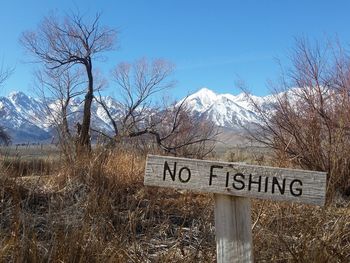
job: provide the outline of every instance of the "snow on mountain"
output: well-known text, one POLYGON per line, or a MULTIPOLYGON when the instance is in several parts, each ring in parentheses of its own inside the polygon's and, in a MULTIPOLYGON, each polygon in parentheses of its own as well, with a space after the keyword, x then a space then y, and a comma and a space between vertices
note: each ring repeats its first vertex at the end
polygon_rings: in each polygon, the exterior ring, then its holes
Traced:
POLYGON ((20 92, 16 93, 12 93, 7 97, 0 97, 0 126, 5 127, 8 132, 14 141, 24 142, 25 141, 33 141, 44 140, 48 139, 50 135, 48 131, 44 129, 44 125, 40 120, 40 118, 43 118, 43 106, 40 102, 29 97, 23 93, 20 92), (28 140, 24 139, 28 138, 28 140))
MULTIPOLYGON (((59 109, 59 102, 53 100, 48 102, 48 105, 41 100, 28 96, 22 92, 12 92, 6 97, 0 97, 0 126, 5 127, 15 143, 27 142, 48 141, 52 139, 53 133, 53 118, 52 114, 57 116, 59 109)), ((112 128, 109 119, 102 106, 94 101, 92 108, 92 128, 105 131, 106 132, 112 132, 112 128)), ((83 111, 83 104, 80 98, 72 99, 70 108, 68 114, 69 123, 73 126, 80 121, 83 111)), ((110 97, 106 97, 105 100, 107 106, 110 110, 112 116, 117 119, 122 113, 122 107, 117 101, 110 97)))
POLYGON ((42 129, 47 129, 49 124, 43 121, 46 120, 46 106, 39 100, 26 95, 22 92, 13 92, 7 97, 12 104, 22 119, 22 122, 27 122, 37 126, 42 129))
POLYGON ((214 104, 217 100, 217 94, 211 90, 207 88, 202 88, 202 89, 195 93, 189 96, 186 100, 187 105, 191 107, 193 112, 204 112, 210 108, 210 106, 214 104))
MULTIPOLYGON (((249 100, 244 93, 238 95, 226 94, 218 94, 207 88, 203 88, 195 93, 187 97, 186 102, 185 102, 190 111, 195 115, 201 118, 212 120, 218 126, 229 128, 239 128, 243 125, 259 122, 257 115, 249 100)), ((271 97, 262 97, 252 96, 253 100, 262 105, 267 107, 270 102, 267 100, 271 97)))
MULTIPOLYGON (((47 112, 48 107, 42 100, 31 97, 22 92, 13 92, 7 97, 0 97, 0 125, 7 129, 15 143, 20 142, 51 140, 53 135, 52 116, 47 112)), ((203 88, 186 98, 186 104, 194 116, 199 118, 212 120, 216 125, 227 128, 239 129, 244 125, 260 121, 256 113, 243 93, 238 95, 226 94, 218 94, 207 88, 203 88)), ((105 111, 100 104, 94 102, 91 109, 92 117, 92 128, 109 132, 113 132, 111 124, 105 111)), ((68 118, 72 127, 82 119, 83 107, 83 101, 79 98, 72 99, 68 114, 68 118)), ((123 113, 122 105, 118 101, 111 97, 105 97, 104 101, 114 119, 118 120, 123 113)), ((268 97, 260 97, 254 96, 253 99, 263 106, 272 107, 268 97)), ((59 106, 58 101, 50 101, 49 106, 51 113, 58 112, 59 106)))

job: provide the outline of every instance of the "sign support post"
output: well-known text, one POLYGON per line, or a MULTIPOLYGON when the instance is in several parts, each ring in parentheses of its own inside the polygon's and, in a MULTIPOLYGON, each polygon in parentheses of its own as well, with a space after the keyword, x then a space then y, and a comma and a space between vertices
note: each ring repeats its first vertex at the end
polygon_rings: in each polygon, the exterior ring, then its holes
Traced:
POLYGON ((252 244, 251 203, 249 198, 230 196, 228 195, 216 194, 214 195, 215 201, 215 222, 216 236, 217 258, 217 263, 236 262, 253 262, 252 244))
POLYGON ((214 193, 215 205, 215 218, 217 259, 217 263, 240 262, 253 262, 253 254, 251 212, 250 198, 255 198, 303 203, 323 206, 325 202, 326 184, 326 172, 320 172, 251 165, 236 163, 221 162, 169 157, 148 155, 144 181, 144 185, 184 189, 214 193))

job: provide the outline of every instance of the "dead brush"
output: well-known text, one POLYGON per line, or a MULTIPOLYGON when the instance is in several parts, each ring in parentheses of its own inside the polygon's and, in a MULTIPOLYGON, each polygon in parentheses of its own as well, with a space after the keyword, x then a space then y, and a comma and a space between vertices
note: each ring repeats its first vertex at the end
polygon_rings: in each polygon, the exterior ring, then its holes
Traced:
POLYGON ((259 218, 253 230, 254 242, 254 251, 255 257, 261 261, 276 262, 346 262, 350 255, 350 221, 349 204, 345 207, 341 209, 330 206, 323 208, 311 207, 306 205, 253 201, 253 216, 255 219, 259 218))
POLYGON ((6 157, 2 162, 2 166, 8 176, 15 177, 19 177, 36 175, 50 175, 57 171, 57 168, 59 168, 60 164, 59 160, 55 161, 54 159, 49 158, 43 159, 45 158, 38 158, 24 159, 20 157, 6 157))
MULTIPOLYGON (((46 182, 51 187, 31 187, 8 178, 2 174, 0 180, 0 262, 194 262, 212 262, 216 259, 213 208, 212 196, 163 188, 143 187, 143 179, 145 156, 129 151, 105 151, 97 148, 90 157, 76 162, 62 165, 57 176, 53 176, 54 180, 46 182)), ((253 201, 253 238, 255 262, 345 262, 350 255, 350 230, 349 205, 345 203, 325 208, 319 208, 290 204, 253 201)))
MULTIPOLYGON (((143 262, 151 260, 162 261, 167 258, 175 262, 175 253, 177 259, 189 257, 187 261, 192 263, 194 259, 208 254, 199 248, 212 243, 213 236, 212 227, 206 227, 206 220, 198 219, 198 215, 206 205, 208 199, 190 194, 175 192, 157 194, 158 189, 145 189, 142 184, 144 164, 144 157, 125 152, 97 152, 89 159, 82 160, 74 164, 64 166, 57 177, 56 186, 54 192, 42 192, 38 187, 38 192, 26 190, 22 195, 15 181, 9 181, 15 192, 9 196, 8 201, 2 208, 2 213, 8 213, 7 220, 2 220, 3 224, 7 223, 0 235, 1 245, 0 261, 24 261, 29 258, 32 262, 53 261, 74 262, 78 261, 103 262, 109 260, 113 262, 143 262), (47 198, 43 201, 30 201, 33 196, 39 197, 39 193, 47 198), (200 237, 202 231, 210 237, 211 243, 200 237), (183 212, 184 217, 180 216, 183 212)), ((3 192, 10 193, 8 189, 3 188, 3 192)), ((209 249, 211 256, 214 250, 209 249)))

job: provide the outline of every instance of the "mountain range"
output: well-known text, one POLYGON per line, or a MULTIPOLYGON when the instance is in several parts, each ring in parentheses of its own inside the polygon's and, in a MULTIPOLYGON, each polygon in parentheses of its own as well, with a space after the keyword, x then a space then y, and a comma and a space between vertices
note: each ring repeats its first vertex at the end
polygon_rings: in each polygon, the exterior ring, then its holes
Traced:
MULTIPOLYGON (((56 106, 55 102, 53 101, 47 103, 40 99, 29 96, 22 92, 12 92, 6 97, 0 97, 0 126, 4 126, 11 136, 14 143, 38 142, 47 142, 52 140, 54 132, 53 128, 50 124, 52 121, 47 113, 47 105, 53 110, 56 106)), ((258 116, 243 93, 238 95, 226 94, 218 94, 207 88, 203 88, 195 93, 185 98, 185 102, 193 115, 196 117, 212 120, 217 126, 229 129, 240 130, 243 125, 247 125, 258 122, 258 116)), ((107 132, 111 132, 112 128, 107 115, 101 105, 95 102, 92 106, 92 127, 107 132)), ((76 123, 80 118, 83 107, 82 101, 78 98, 74 98, 71 102, 69 117, 71 123, 76 123)), ((117 119, 122 113, 122 106, 117 100, 111 97, 105 97, 104 99, 113 117, 117 119)), ((270 107, 271 101, 270 96, 262 97, 254 96, 254 100, 264 107, 270 107)))

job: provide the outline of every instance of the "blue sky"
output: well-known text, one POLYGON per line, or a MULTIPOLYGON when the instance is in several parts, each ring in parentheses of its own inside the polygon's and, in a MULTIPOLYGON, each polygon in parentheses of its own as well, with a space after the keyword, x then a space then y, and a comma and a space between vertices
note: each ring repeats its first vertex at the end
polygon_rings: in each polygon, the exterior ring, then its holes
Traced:
MULTIPOLYGON (((284 65, 288 65, 288 53, 293 46, 295 37, 305 36, 313 40, 323 41, 328 37, 337 37, 348 46, 350 42, 349 17, 350 1, 277 1, 259 0, 254 1, 244 0, 238 1, 172 0, 125 1, 59 0, 41 0, 33 1, 5 0, 1 2, 0 31, 1 38, 0 47, 0 57, 6 64, 17 67, 15 72, 2 88, 0 95, 5 95, 13 90, 21 90, 31 92, 33 80, 32 72, 36 65, 24 63, 30 59, 25 53, 18 40, 23 31, 35 28, 43 17, 53 10, 63 13, 78 10, 91 16, 98 12, 102 12, 102 19, 101 23, 119 29, 118 50, 107 54, 108 61, 97 64, 108 80, 110 71, 118 62, 133 61, 141 57, 166 59, 177 65, 173 77, 178 83, 171 93, 174 98, 180 98, 205 86, 219 93, 239 93, 234 81, 240 79, 245 81, 255 95, 265 95, 269 93, 266 81, 276 79, 280 71, 275 58, 279 58, 284 65)), ((106 90, 107 95, 114 95, 115 91, 112 86, 106 90)))

